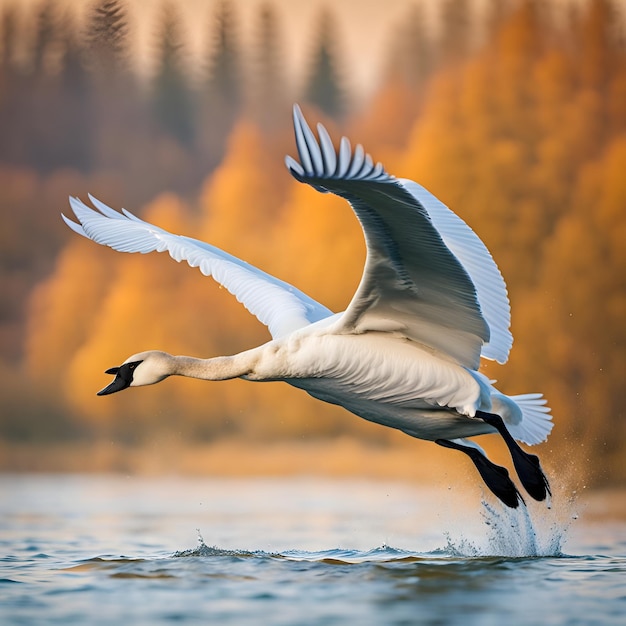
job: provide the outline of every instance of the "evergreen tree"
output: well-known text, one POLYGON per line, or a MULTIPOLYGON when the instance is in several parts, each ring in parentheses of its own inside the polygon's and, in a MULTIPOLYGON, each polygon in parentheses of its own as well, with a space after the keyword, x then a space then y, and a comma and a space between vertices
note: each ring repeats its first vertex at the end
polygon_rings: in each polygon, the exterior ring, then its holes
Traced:
POLYGON ((129 29, 125 7, 119 0, 100 0, 88 16, 86 38, 86 57, 92 83, 89 96, 92 103, 94 134, 94 167, 121 172, 133 178, 135 188, 146 181, 146 172, 143 168, 150 165, 145 155, 150 115, 131 69, 128 46, 129 29))
POLYGON ((258 42, 255 48, 256 55, 254 61, 252 110, 254 115, 262 127, 269 128, 281 123, 281 118, 287 109, 285 99, 284 79, 282 75, 281 56, 278 43, 278 27, 276 14, 271 5, 264 5, 261 9, 258 27, 258 42))
POLYGON ((76 25, 74 20, 67 20, 61 28, 60 38, 63 45, 63 54, 60 72, 58 79, 63 101, 59 115, 59 121, 64 137, 62 142, 64 159, 66 164, 80 171, 90 171, 93 165, 94 135, 94 112, 90 89, 90 83, 84 61, 84 50, 76 34, 76 25))
POLYGON ((204 84, 199 101, 199 117, 201 121, 198 132, 201 138, 200 145, 204 172, 215 167, 223 157, 228 136, 241 109, 242 103, 241 72, 239 51, 234 14, 230 0, 223 0, 211 22, 211 38, 213 42, 208 64, 208 76, 204 84))
POLYGON ((335 118, 340 118, 345 111, 345 95, 337 73, 335 53, 335 25, 331 13, 324 11, 321 16, 313 62, 305 92, 305 101, 315 105, 328 115, 335 118))
POLYGON ((179 22, 172 5, 167 5, 164 10, 159 37, 158 68, 153 87, 153 99, 155 116, 160 126, 184 145, 188 146, 193 143, 194 133, 193 104, 187 78, 184 72, 179 30, 179 22))
POLYGON ((216 35, 216 44, 209 63, 208 97, 214 105, 223 108, 223 112, 227 111, 234 113, 239 109, 242 100, 241 85, 241 72, 239 54, 235 28, 235 20, 231 3, 227 0, 223 0, 215 19, 216 35))
POLYGON ((34 166, 39 172, 48 172, 65 163, 62 147, 65 133, 68 129, 63 127, 60 118, 63 114, 63 95, 58 75, 52 71, 50 64, 52 53, 60 51, 60 20, 57 10, 52 2, 49 0, 40 6, 36 19, 35 38, 32 51, 31 68, 26 77, 27 88, 30 94, 26 110, 22 112, 22 118, 26 123, 23 135, 28 147, 28 164, 34 166))
POLYGON ((105 79, 112 79, 126 73, 128 52, 127 46, 128 28, 126 13, 122 3, 118 0, 102 0, 92 9, 88 19, 87 38, 88 53, 92 71, 105 79))
POLYGON ((33 57, 32 61, 33 69, 33 73, 40 76, 46 74, 50 68, 47 67, 51 51, 57 43, 59 27, 57 12, 51 0, 47 0, 39 9, 36 22, 35 35, 35 42, 33 48, 33 57))
POLYGON ((421 90, 435 68, 436 58, 432 40, 428 32, 425 15, 425 8, 423 4, 418 4, 410 7, 404 19, 393 32, 393 39, 390 43, 390 54, 385 81, 395 82, 399 81, 411 89, 421 90))

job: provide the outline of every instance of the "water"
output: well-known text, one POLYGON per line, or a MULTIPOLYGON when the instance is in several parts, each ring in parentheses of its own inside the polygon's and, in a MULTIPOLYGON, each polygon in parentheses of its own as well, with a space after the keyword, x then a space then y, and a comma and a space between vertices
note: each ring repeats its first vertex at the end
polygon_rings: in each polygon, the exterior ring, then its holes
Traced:
POLYGON ((427 624, 623 624, 626 613, 626 528, 619 514, 607 512, 623 492, 553 504, 552 510, 534 506, 529 514, 512 512, 491 501, 481 503, 475 495, 400 483, 309 479, 210 479, 79 476, 0 475, 0 623, 5 624, 233 624, 238 625, 427 624))

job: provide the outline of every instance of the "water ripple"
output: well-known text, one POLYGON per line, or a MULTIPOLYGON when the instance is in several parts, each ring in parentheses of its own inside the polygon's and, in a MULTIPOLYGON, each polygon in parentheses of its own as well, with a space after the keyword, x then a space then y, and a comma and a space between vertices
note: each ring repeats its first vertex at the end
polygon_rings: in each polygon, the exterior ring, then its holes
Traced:
POLYGON ((9 497, 0 501, 1 623, 79 626, 87 621, 94 626, 125 624, 163 626, 175 621, 185 624, 208 623, 242 626, 300 626, 440 624, 541 624, 547 626, 582 623, 590 614, 596 623, 622 625, 626 607, 623 581, 626 576, 626 545, 623 523, 594 525, 577 520, 578 543, 563 550, 571 516, 567 511, 511 512, 488 503, 441 513, 441 497, 438 490, 428 502, 428 494, 385 485, 329 482, 319 486, 288 479, 266 483, 181 481, 167 487, 174 500, 164 499, 162 481, 48 477, 44 482, 35 477, 0 484, 9 497), (208 544, 199 533, 196 547, 184 548, 198 524, 213 538, 208 544), (397 501, 390 505, 392 490, 397 489, 397 501))

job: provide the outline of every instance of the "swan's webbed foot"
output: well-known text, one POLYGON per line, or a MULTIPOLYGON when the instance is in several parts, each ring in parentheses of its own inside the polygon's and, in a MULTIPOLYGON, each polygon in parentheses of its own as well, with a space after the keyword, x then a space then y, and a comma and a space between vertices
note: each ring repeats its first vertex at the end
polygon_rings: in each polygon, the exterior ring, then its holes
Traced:
POLYGON ((512 481, 506 468, 496 465, 477 449, 444 439, 439 439, 434 442, 444 447, 458 450, 466 454, 473 462, 488 488, 506 505, 512 508, 517 508, 520 502, 525 505, 524 500, 512 481))
POLYGON ((522 484, 530 496, 536 500, 541 501, 545 500, 547 495, 551 495, 549 483, 540 466, 539 458, 535 455, 524 452, 508 431, 502 419, 499 415, 481 411, 477 411, 476 416, 495 428, 496 428, 504 440, 510 452, 515 469, 522 484))

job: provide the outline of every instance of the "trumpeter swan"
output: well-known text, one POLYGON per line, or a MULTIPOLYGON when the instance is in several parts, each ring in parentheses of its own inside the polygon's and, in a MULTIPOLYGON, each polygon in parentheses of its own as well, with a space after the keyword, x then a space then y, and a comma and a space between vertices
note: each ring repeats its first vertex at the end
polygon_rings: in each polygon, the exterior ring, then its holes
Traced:
POLYGON ((550 412, 541 394, 507 396, 497 391, 478 368, 481 357, 505 363, 511 347, 510 308, 504 280, 486 247, 466 223, 417 183, 392 177, 358 145, 354 150, 344 136, 336 151, 326 129, 319 124, 317 139, 296 105, 293 112, 298 161, 286 156, 286 165, 294 177, 322 192, 332 192, 348 200, 361 224, 367 247, 365 268, 357 290, 345 312, 336 314, 292 286, 207 243, 170 233, 125 211, 118 212, 90 196, 96 212, 74 197, 69 200, 79 224, 62 217, 75 232, 121 252, 167 251, 177 261, 185 261, 225 287, 270 330, 272 341, 232 356, 201 359, 150 351, 132 355, 120 366, 106 370, 116 378, 97 395, 106 395, 131 387, 154 384, 174 374, 213 381, 240 378, 255 381, 284 381, 323 401, 339 405, 365 419, 468 454, 492 493, 512 508, 524 501, 505 469, 490 462, 480 447, 466 437, 499 431, 508 446, 520 481, 533 499, 544 500, 550 489, 536 457, 523 451, 514 440, 533 445, 546 439, 552 427, 550 412))

